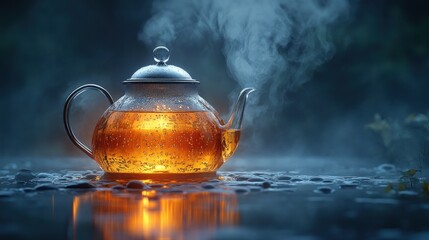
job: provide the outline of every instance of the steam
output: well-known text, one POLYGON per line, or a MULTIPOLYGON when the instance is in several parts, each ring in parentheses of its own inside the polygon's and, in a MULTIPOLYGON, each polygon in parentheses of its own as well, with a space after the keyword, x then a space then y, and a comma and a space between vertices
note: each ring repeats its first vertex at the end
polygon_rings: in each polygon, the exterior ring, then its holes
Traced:
MULTIPOLYGON (((297 1, 293 0, 250 1, 238 0, 218 0, 214 1, 194 0, 185 1, 156 1, 153 5, 153 15, 146 24, 138 37, 146 43, 152 45, 170 45, 177 41, 201 41, 204 35, 210 39, 219 40, 223 43, 223 53, 226 59, 227 66, 234 80, 242 87, 255 87, 259 93, 249 98, 261 103, 261 98, 268 98, 271 107, 277 107, 283 103, 283 99, 286 91, 294 89, 310 79, 312 71, 319 65, 326 61, 332 54, 333 47, 329 40, 329 31, 332 24, 348 10, 348 1, 340 0, 326 0, 322 1, 312 0, 297 1)), ((251 106, 254 114, 267 110, 267 108, 256 108, 251 106)))

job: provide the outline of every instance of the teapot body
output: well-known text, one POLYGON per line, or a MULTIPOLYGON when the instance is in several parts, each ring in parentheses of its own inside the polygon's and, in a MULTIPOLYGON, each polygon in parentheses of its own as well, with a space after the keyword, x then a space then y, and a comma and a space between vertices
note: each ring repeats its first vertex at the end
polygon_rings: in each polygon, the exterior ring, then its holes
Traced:
POLYGON ((202 174, 215 172, 227 159, 231 157, 238 145, 245 106, 248 95, 255 89, 247 88, 242 90, 235 105, 228 121, 224 122, 215 109, 198 95, 197 89, 199 82, 192 78, 187 72, 180 68, 166 63, 169 59, 169 51, 166 47, 160 46, 153 51, 156 64, 143 67, 138 70, 128 79, 124 81, 125 87, 125 94, 115 102, 106 89, 94 84, 86 84, 73 91, 66 100, 63 115, 65 128, 68 135, 74 144, 90 157, 97 161, 103 170, 111 174, 162 174, 202 174), (111 104, 100 119, 94 129, 91 149, 79 141, 73 132, 69 122, 70 107, 74 99, 82 93, 90 89, 97 90, 106 96, 111 104))
POLYGON ((182 83, 168 84, 157 83, 145 84, 139 84, 127 83, 125 94, 107 109, 97 124, 94 130, 92 144, 93 157, 106 172, 111 173, 165 174, 188 173, 206 173, 216 171, 232 154, 237 146, 240 135, 240 130, 225 129, 223 121, 215 110, 203 99, 198 95, 197 84, 182 83))

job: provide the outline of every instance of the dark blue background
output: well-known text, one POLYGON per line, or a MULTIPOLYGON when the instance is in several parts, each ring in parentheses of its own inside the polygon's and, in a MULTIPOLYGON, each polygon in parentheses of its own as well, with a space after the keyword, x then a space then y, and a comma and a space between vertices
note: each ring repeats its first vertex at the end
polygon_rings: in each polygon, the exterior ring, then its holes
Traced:
MULTIPOLYGON (((379 113, 385 118, 402 120, 410 113, 426 113, 429 109, 429 24, 428 5, 426 1, 367 1, 351 1, 349 16, 336 24, 332 34, 332 40, 335 46, 335 53, 330 60, 316 69, 311 80, 295 90, 285 93, 286 104, 266 116, 257 117, 251 126, 244 126, 243 139, 237 155, 244 156, 251 154, 341 156, 364 157, 368 159, 383 157, 383 150, 379 137, 364 127, 373 120, 374 113, 379 113)), ((156 46, 147 46, 137 39, 138 34, 151 14, 152 1, 101 1, 12 1, 0 3, 0 111, 0 156, 82 156, 81 152, 71 144, 63 128, 62 111, 65 98, 75 88, 86 83, 95 83, 106 87, 116 99, 122 95, 124 90, 121 83, 140 67, 152 63, 152 49, 156 46)), ((172 45, 170 62, 183 68, 200 81, 200 94, 225 116, 229 113, 231 103, 227 97, 238 92, 238 87, 229 74, 222 51, 222 42, 212 39, 197 43, 172 45)), ((106 101, 97 94, 89 93, 74 106, 72 123, 79 134, 88 144, 95 122, 107 106, 106 101)))

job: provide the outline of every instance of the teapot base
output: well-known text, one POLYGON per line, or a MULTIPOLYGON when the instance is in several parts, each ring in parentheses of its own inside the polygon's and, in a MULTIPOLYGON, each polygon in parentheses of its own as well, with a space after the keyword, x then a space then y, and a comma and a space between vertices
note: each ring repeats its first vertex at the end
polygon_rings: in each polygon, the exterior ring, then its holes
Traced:
POLYGON ((219 178, 216 172, 192 173, 153 173, 149 174, 129 173, 119 173, 105 172, 101 178, 101 180, 119 181, 119 182, 123 181, 132 180, 140 180, 144 182, 152 183, 159 182, 166 182, 170 183, 177 182, 203 182, 219 178))

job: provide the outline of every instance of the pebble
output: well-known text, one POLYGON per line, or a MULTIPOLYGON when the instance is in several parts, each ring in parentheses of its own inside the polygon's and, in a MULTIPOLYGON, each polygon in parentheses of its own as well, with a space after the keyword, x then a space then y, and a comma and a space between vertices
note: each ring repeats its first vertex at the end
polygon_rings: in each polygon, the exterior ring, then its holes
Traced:
POLYGON ((266 180, 262 178, 249 178, 248 181, 251 182, 263 182, 266 180))
POLYGON ((34 189, 37 191, 55 190, 57 189, 57 187, 53 185, 49 184, 40 184, 42 185, 37 185, 34 189))
POLYGON ((31 180, 37 177, 31 172, 32 171, 25 169, 21 169, 15 176, 15 180, 21 182, 26 182, 31 180))
POLYGON ((273 175, 271 175, 267 173, 254 173, 255 176, 263 177, 264 178, 268 178, 272 176, 273 175))
POLYGON ((83 175, 86 175, 95 173, 97 171, 92 170, 94 171, 88 170, 84 172, 83 171, 83 175))
POLYGON ((257 176, 269 175, 267 173, 261 172, 254 172, 253 174, 257 176))
POLYGON ((65 175, 69 175, 75 177, 82 177, 83 175, 81 172, 77 171, 70 171, 65 175))
POLYGON ((30 180, 34 183, 52 183, 52 179, 50 178, 37 178, 30 180))
POLYGON ((37 178, 45 178, 52 179, 54 176, 52 174, 46 173, 39 173, 38 175, 37 173, 37 178))
POLYGON ((97 186, 106 187, 106 188, 110 188, 119 184, 120 183, 112 182, 98 182, 97 186))
POLYGON ((116 190, 123 190, 126 188, 122 185, 116 185, 112 187, 111 188, 111 189, 116 190))
POLYGON ((95 186, 94 185, 87 182, 77 182, 79 183, 74 183, 66 186, 65 188, 82 189, 88 189, 95 188, 95 186))
POLYGON ((245 193, 249 192, 249 189, 245 188, 236 188, 234 191, 237 193, 245 193))
POLYGON ((36 189, 29 187, 25 187, 27 188, 21 188, 22 191, 27 192, 34 192, 35 190, 36 189))
POLYGON ((400 197, 404 198, 413 199, 418 197, 418 193, 414 191, 408 190, 404 190, 406 191, 401 191, 398 193, 400 197))
POLYGON ((316 189, 315 192, 319 193, 328 194, 332 193, 334 190, 332 188, 328 187, 320 187, 316 189))
POLYGON ((0 193, 0 197, 9 197, 13 195, 14 193, 13 191, 7 190, 1 190, 0 193))
POLYGON ((210 179, 212 180, 208 180, 208 182, 220 182, 220 180, 218 179, 210 179))
POLYGON ((310 181, 317 182, 323 181, 323 179, 319 177, 314 177, 310 179, 310 181))
POLYGON ((138 180, 131 180, 133 181, 129 181, 126 185, 126 188, 133 189, 149 189, 149 187, 145 184, 142 182, 138 180))
POLYGON ((357 178, 353 178, 353 180, 362 181, 371 181, 371 179, 367 177, 355 177, 357 178))
POLYGON ((239 176, 241 177, 236 177, 236 180, 239 181, 246 181, 250 178, 249 177, 239 176))
POLYGON ((98 176, 94 174, 88 174, 83 178, 90 180, 95 180, 98 176))
POLYGON ((266 188, 270 188, 271 187, 271 183, 266 181, 264 182, 263 182, 261 186, 266 189, 266 188))
POLYGON ((202 188, 207 189, 214 189, 215 187, 213 185, 209 184, 204 184, 203 183, 202 188))
POLYGON ((341 184, 340 187, 342 189, 353 189, 357 188, 358 185, 356 184, 341 184))

